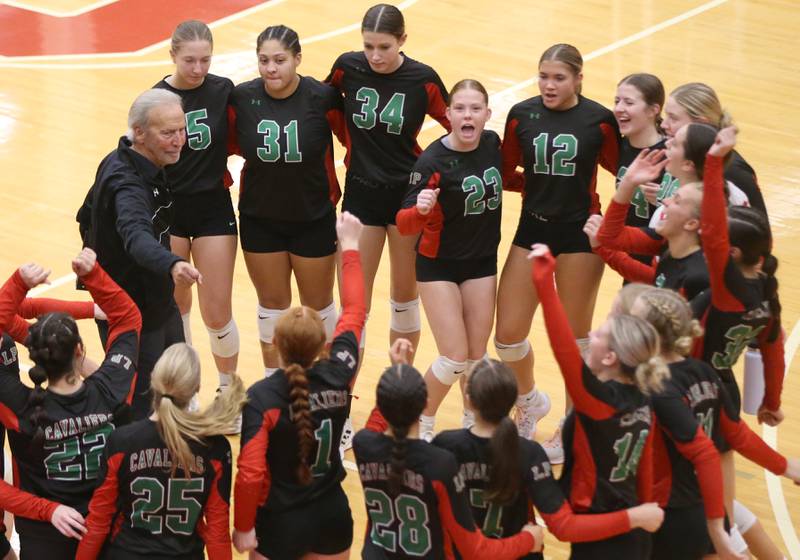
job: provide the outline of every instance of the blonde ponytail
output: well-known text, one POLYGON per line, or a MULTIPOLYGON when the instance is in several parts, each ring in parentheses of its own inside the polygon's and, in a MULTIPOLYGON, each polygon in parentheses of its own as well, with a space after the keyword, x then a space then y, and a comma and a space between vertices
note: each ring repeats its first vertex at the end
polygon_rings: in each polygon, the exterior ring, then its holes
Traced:
POLYGON ((634 375, 634 379, 637 386, 642 393, 649 395, 663 391, 663 383, 670 378, 670 371, 665 361, 659 356, 653 356, 645 362, 638 365, 634 375))
POLYGON ((662 352, 674 352, 682 356, 688 356, 691 352, 695 339, 703 335, 703 329, 698 321, 694 317, 690 306, 684 297, 677 292, 669 289, 651 287, 639 295, 637 305, 632 308, 633 314, 649 322, 656 330, 660 337, 662 352))
POLYGON ((655 328, 645 320, 629 315, 612 316, 608 321, 609 327, 609 347, 617 356, 621 373, 634 382, 642 393, 651 394, 660 390, 664 380, 669 378, 669 370, 665 362, 660 356, 660 343, 658 334, 655 328))

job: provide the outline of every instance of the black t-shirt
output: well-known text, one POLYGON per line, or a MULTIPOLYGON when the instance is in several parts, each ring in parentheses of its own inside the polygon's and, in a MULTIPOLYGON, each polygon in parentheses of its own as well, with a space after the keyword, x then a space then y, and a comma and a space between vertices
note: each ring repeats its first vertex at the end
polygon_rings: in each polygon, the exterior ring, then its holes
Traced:
POLYGON ((426 115, 431 115, 449 131, 450 126, 445 114, 448 94, 438 74, 430 67, 403 54, 404 60, 398 69, 388 75, 372 71, 363 52, 349 52, 343 54, 336 60, 326 81, 338 89, 343 97, 349 144, 347 158, 348 176, 356 176, 359 181, 373 185, 392 186, 402 190, 407 185, 409 173, 421 149, 417 143, 417 137, 426 115))
POLYGON ((236 117, 235 130, 239 151, 245 159, 240 188, 239 209, 241 214, 256 218, 269 218, 286 221, 312 221, 323 217, 332 211, 332 200, 338 196, 339 188, 333 161, 333 148, 331 125, 335 112, 341 114, 341 99, 335 89, 312 78, 303 76, 296 91, 284 99, 273 98, 266 92, 262 78, 258 78, 236 86, 231 97, 231 104, 236 117))
MULTIPOLYGON (((655 273, 656 275, 654 283, 657 287, 672 289, 680 292, 689 302, 709 287, 709 279, 707 266, 701 249, 681 258, 674 258, 667 251, 659 258, 655 273)), ((646 228, 647 232, 652 231, 646 228)))
POLYGON ((182 149, 178 162, 165 168, 168 182, 173 193, 177 195, 190 195, 224 188, 226 179, 230 185, 230 177, 227 171, 228 113, 228 105, 233 86, 231 79, 208 74, 201 85, 193 89, 183 90, 174 88, 166 82, 166 76, 153 87, 167 90, 181 96, 186 122, 186 141, 182 149))

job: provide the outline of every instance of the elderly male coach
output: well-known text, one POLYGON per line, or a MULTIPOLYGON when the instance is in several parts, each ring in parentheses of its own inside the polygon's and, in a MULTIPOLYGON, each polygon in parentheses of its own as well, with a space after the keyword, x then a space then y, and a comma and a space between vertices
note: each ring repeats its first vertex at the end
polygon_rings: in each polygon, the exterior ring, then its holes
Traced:
MULTIPOLYGON (((120 139, 118 147, 100 162, 95 181, 77 215, 84 244, 96 250, 98 261, 114 280, 129 293, 141 311, 143 320, 133 407, 134 419, 142 419, 150 414, 150 372, 165 348, 174 343, 183 341, 182 323, 173 295, 175 283, 191 284, 202 279, 197 269, 171 252, 169 230, 172 217, 172 198, 164 171, 165 166, 177 162, 186 139, 184 114, 179 96, 164 89, 151 89, 143 93, 133 102, 128 115, 128 133, 120 139)), ((104 325, 100 324, 101 338, 105 339, 104 325)))

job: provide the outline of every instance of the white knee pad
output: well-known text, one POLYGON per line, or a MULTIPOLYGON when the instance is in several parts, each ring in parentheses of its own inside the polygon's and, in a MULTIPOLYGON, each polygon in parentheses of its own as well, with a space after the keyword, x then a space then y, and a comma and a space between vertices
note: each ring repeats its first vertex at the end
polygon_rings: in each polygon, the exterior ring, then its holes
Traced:
POLYGON ((331 302, 326 308, 317 311, 319 314, 323 322, 326 334, 327 341, 331 341, 335 330, 338 319, 338 315, 335 303, 331 302))
POLYGON ((278 318, 288 309, 267 309, 258 304, 257 310, 259 337, 262 342, 268 343, 272 343, 275 328, 278 318))
POLYGON ((465 372, 467 368, 467 361, 458 362, 450 359, 444 356, 438 356, 431 366, 432 371, 435 377, 442 383, 449 386, 457 382, 461 374, 465 372))
POLYGON ((181 315, 182 324, 184 333, 185 343, 191 346, 192 345, 191 326, 191 311, 181 315))
POLYGON ((483 357, 477 360, 468 359, 466 362, 466 374, 470 374, 475 366, 477 364, 482 361, 490 359, 489 358, 489 356, 487 352, 483 357))
POLYGON ((419 297, 409 302, 396 302, 390 299, 390 329, 399 333, 411 333, 420 331, 421 327, 420 311, 419 306, 420 302, 419 297))
POLYGON ((757 521, 756 516, 745 506, 734 499, 733 506, 733 511, 734 521, 740 532, 743 534, 747 533, 757 521))
POLYGON ((239 352, 240 342, 238 328, 233 318, 225 325, 219 329, 214 329, 207 327, 210 341, 210 347, 213 354, 222 358, 228 358, 234 356, 239 352))
POLYGON ((517 343, 507 344, 500 343, 495 338, 494 343, 497 354, 500 359, 505 362, 515 362, 521 360, 530 352, 531 348, 529 341, 526 339, 517 343))

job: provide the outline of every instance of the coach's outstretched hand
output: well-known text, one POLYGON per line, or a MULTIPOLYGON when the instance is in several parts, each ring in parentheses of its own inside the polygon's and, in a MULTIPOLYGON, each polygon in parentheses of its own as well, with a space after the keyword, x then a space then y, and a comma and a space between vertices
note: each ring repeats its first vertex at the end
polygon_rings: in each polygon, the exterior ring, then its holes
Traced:
POLYGON ((51 272, 51 269, 46 269, 35 263, 29 263, 22 265, 19 269, 19 273, 23 281, 28 288, 31 289, 40 284, 45 283, 49 283, 48 278, 51 272))
POLYGON ((351 213, 344 211, 337 218, 336 228, 340 251, 354 250, 358 250, 360 237, 363 226, 359 219, 351 213))
POLYGON ((202 285, 202 275, 196 268, 186 261, 177 261, 170 270, 171 275, 176 286, 177 285, 190 286, 196 282, 202 285))

